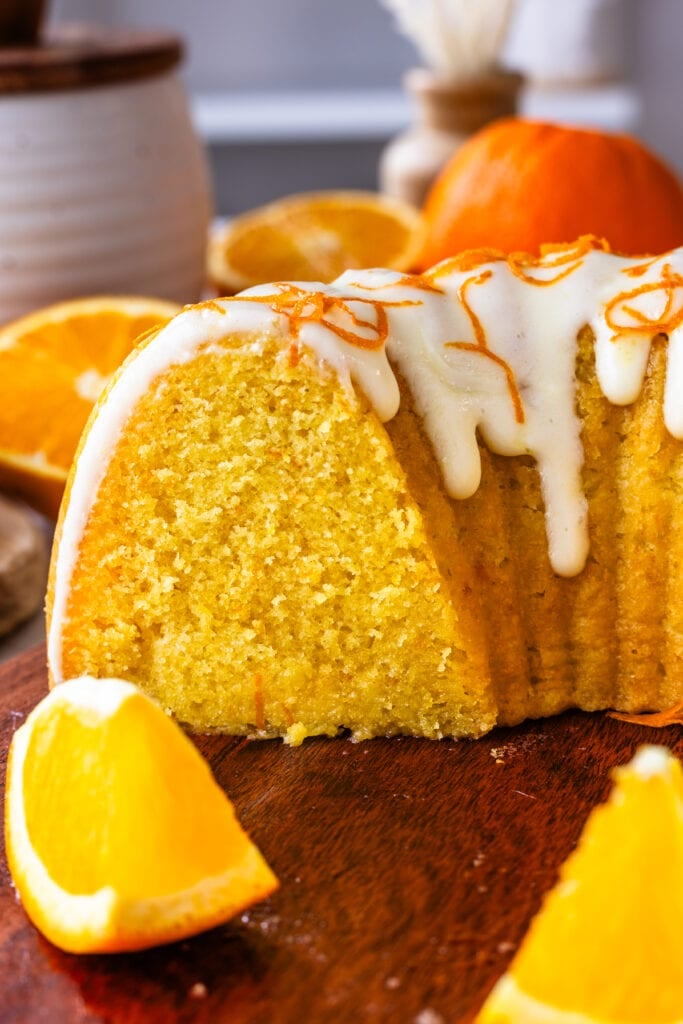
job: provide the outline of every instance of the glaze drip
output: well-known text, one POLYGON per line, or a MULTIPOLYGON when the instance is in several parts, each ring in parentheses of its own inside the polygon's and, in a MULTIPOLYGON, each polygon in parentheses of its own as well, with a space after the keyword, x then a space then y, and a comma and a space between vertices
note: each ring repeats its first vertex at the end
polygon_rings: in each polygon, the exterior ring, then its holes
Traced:
MULTIPOLYGON (((330 285, 291 282, 261 286, 235 297, 190 307, 171 321, 135 359, 135 373, 123 374, 109 393, 106 406, 94 421, 72 485, 69 517, 62 538, 55 604, 58 619, 66 599, 66 586, 92 499, 116 441, 138 399, 170 364, 190 361, 209 346, 221 349, 231 337, 233 351, 261 351, 269 338, 282 340, 282 357, 294 364, 301 359, 328 365, 348 390, 355 384, 384 422, 399 410, 399 390, 392 364, 397 366, 408 383, 442 471, 445 489, 455 498, 466 498, 476 492, 482 475, 478 439, 501 456, 532 456, 538 466, 544 499, 550 563, 558 574, 570 577, 582 571, 589 548, 587 505, 582 486, 581 424, 575 409, 575 369, 579 331, 588 324, 594 334, 597 377, 604 396, 613 404, 633 403, 643 386, 652 339, 659 334, 668 334, 668 365, 663 412, 669 433, 683 441, 683 248, 660 257, 630 259, 612 254, 597 239, 585 238, 572 245, 548 247, 539 259, 516 253, 508 257, 491 250, 469 252, 444 262, 420 277, 383 270, 349 271, 330 285)), ((52 637, 51 660, 59 663, 52 637)))
POLYGON ((569 246, 548 246, 539 259, 521 253, 505 257, 491 249, 465 253, 444 262, 420 277, 378 270, 345 272, 333 285, 280 285, 254 290, 235 299, 270 303, 271 310, 284 313, 287 330, 337 371, 343 381, 355 380, 383 420, 393 417, 398 407, 398 391, 390 363, 396 364, 408 382, 443 473, 445 488, 454 499, 470 497, 479 486, 481 471, 478 437, 498 455, 531 455, 539 468, 545 505, 550 562, 557 573, 569 577, 582 571, 589 549, 586 499, 582 487, 581 425, 575 410, 575 367, 579 331, 589 324, 595 337, 596 368, 601 391, 610 402, 623 406, 636 400, 642 388, 653 338, 661 333, 670 336, 664 413, 667 430, 683 440, 683 249, 655 259, 629 259, 610 253, 606 244, 588 236, 569 246))

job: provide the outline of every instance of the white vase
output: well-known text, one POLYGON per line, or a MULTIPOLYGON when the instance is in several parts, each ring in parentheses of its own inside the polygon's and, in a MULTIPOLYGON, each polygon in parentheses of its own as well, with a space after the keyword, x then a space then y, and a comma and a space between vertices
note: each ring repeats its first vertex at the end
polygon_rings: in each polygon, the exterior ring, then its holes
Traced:
POLYGON ((576 85, 611 80, 621 77, 624 68, 627 31, 627 15, 623 0, 518 0, 517 10, 512 22, 504 56, 507 64, 520 70, 531 80, 538 83, 576 85))
POLYGON ((0 94, 0 323, 54 301, 89 294, 144 294, 184 302, 198 299, 204 279, 206 235, 212 208, 206 159, 192 126, 183 87, 173 71, 141 80, 60 91, 0 94))

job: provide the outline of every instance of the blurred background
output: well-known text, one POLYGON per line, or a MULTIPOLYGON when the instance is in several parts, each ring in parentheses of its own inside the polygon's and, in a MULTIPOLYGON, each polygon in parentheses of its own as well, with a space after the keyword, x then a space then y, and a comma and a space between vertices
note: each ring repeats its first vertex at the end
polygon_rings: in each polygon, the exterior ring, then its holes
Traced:
MULTIPOLYGON (((411 44, 395 30, 393 15, 376 0, 250 0, 201 0, 194 4, 180 0, 54 0, 52 20, 80 20, 171 29, 186 39, 187 57, 183 73, 191 98, 195 121, 209 149, 218 213, 235 213, 281 195, 302 190, 339 187, 376 188, 378 156, 388 139, 408 124, 411 109, 400 85, 403 72, 420 62, 411 44)), ((532 116, 634 132, 677 167, 683 170, 683 138, 678 117, 683 81, 679 42, 683 37, 683 2, 676 0, 577 0, 562 5, 555 0, 521 0, 505 51, 507 63, 531 76, 521 109, 532 116)))

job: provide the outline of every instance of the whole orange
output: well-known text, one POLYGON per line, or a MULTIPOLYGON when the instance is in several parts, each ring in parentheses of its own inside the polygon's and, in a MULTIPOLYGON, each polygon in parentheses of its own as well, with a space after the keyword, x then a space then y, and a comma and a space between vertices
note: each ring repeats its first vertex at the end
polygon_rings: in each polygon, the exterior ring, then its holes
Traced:
POLYGON ((517 251, 536 252, 542 243, 570 243, 584 233, 604 237, 615 251, 631 255, 662 252, 683 244, 683 187, 672 170, 633 137, 512 118, 499 120, 471 137, 450 160, 430 191, 426 202, 427 238, 421 261, 422 269, 468 248, 491 247, 507 252, 517 251))

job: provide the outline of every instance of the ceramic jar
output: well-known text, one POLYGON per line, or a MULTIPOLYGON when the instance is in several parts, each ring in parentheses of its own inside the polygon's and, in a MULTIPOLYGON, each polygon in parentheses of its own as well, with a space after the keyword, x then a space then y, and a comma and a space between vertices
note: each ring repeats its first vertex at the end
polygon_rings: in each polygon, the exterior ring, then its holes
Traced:
POLYGON ((183 88, 173 69, 180 55, 177 41, 167 37, 165 54, 148 39, 144 48, 137 33, 113 44, 109 34, 87 61, 88 43, 56 46, 51 73, 32 60, 25 62, 21 75, 6 75, 7 66, 16 70, 20 51, 0 50, 0 323, 57 300, 95 293, 145 294, 183 302, 196 301, 204 280, 206 238, 211 209, 208 171, 204 153, 194 132, 183 88))
POLYGON ((522 76, 513 72, 497 70, 463 82, 453 82, 439 77, 425 68, 417 68, 407 72, 403 85, 414 100, 415 118, 412 127, 388 144, 381 157, 379 171, 380 188, 383 192, 421 207, 430 186, 447 161, 469 136, 491 121, 516 113, 518 95, 523 82, 522 76))

